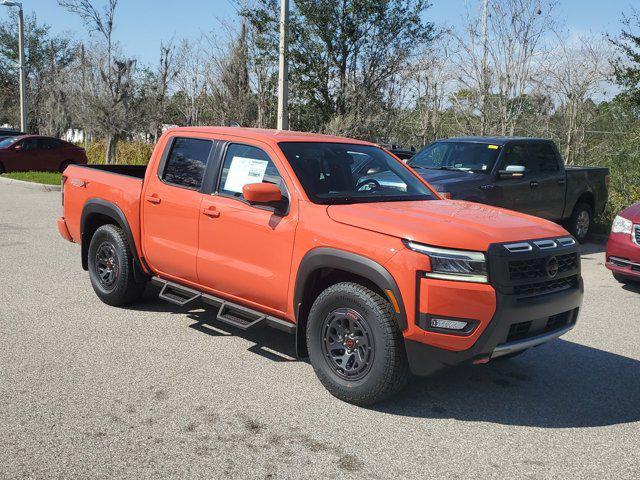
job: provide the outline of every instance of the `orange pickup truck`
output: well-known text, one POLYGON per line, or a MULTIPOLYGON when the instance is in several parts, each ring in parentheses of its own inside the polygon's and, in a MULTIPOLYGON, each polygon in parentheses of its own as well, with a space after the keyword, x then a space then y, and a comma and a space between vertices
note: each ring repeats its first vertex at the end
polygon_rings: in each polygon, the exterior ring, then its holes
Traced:
POLYGON ((507 358, 565 334, 575 325, 584 294, 577 243, 564 229, 546 220, 480 204, 446 200, 401 161, 374 144, 338 137, 256 129, 196 127, 171 129, 160 140, 147 167, 127 166, 68 166, 63 175, 63 215, 57 224, 63 238, 81 245, 81 261, 100 300, 117 307, 138 300, 149 281, 160 287, 160 298, 180 306, 200 301, 216 309, 218 320, 244 330, 262 324, 294 334, 299 357, 308 357, 320 381, 334 396, 357 405, 373 404, 399 391, 413 373, 425 376, 443 367, 464 363, 485 363, 495 358, 507 358), (370 178, 379 172, 394 180, 381 185, 370 178))

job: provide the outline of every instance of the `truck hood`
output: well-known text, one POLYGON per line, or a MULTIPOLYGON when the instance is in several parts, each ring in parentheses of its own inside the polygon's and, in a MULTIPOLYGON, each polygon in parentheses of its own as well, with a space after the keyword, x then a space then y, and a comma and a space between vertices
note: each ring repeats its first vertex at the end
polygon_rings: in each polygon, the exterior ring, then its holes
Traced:
POLYGON ((635 223, 640 223, 640 202, 630 206, 621 212, 622 216, 635 223))
POLYGON ((503 209, 465 201, 436 200, 428 201, 369 203, 328 206, 327 211, 330 218, 340 223, 404 239, 413 240, 421 243, 448 248, 486 251, 491 243, 510 242, 569 235, 564 229, 550 221, 503 209))

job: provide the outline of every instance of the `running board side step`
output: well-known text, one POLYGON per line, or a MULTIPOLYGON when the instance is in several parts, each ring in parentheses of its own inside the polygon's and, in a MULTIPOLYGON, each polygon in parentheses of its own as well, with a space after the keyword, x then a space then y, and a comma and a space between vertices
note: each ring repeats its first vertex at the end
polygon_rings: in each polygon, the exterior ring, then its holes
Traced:
POLYGON ((221 298, 198 291, 157 277, 152 277, 152 283, 162 287, 159 298, 179 306, 184 306, 198 300, 217 309, 216 319, 221 322, 245 331, 255 326, 263 323, 270 327, 289 333, 295 333, 296 329, 296 324, 274 317, 270 316, 244 306, 230 302, 221 298))

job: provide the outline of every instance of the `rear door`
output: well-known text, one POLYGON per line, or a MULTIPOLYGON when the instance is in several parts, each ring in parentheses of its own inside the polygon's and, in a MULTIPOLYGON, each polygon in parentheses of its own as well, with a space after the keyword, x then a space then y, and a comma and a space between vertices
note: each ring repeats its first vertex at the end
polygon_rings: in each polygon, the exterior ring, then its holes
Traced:
POLYGON ((143 212, 143 229, 142 234, 144 255, 151 267, 166 277, 189 282, 197 283, 196 261, 198 248, 198 233, 202 196, 201 191, 207 167, 214 154, 216 143, 209 138, 190 137, 169 137, 162 158, 158 164, 157 171, 148 176, 141 200, 143 212))
POLYGON ((500 178, 499 173, 496 179, 495 205, 505 208, 529 214, 533 214, 538 208, 531 196, 532 189, 531 184, 537 180, 537 171, 531 165, 526 142, 507 144, 503 149, 499 166, 497 171, 504 170, 509 166, 525 166, 525 172, 523 176, 511 178, 500 178))
POLYGON ((544 142, 532 142, 529 146, 529 155, 532 165, 537 171, 537 177, 532 185, 532 197, 534 200, 536 208, 534 214, 543 218, 554 220, 558 220, 562 218, 565 203, 566 185, 566 175, 563 167, 561 168, 561 160, 555 149, 550 143, 544 142))
POLYGON ((39 151, 38 155, 39 165, 39 169, 43 171, 53 171, 57 172, 63 160, 61 148, 62 141, 52 138, 39 138, 39 151))
POLYGON ((286 311, 288 287, 297 217, 297 205, 289 203, 288 189, 280 167, 276 164, 279 159, 269 147, 258 142, 244 140, 240 142, 230 142, 224 147, 221 172, 211 195, 204 197, 201 209, 199 234, 198 271, 199 283, 224 295, 282 312, 286 311), (277 184, 283 195, 283 203, 278 206, 250 205, 242 196, 242 187, 246 184, 264 182, 277 184))

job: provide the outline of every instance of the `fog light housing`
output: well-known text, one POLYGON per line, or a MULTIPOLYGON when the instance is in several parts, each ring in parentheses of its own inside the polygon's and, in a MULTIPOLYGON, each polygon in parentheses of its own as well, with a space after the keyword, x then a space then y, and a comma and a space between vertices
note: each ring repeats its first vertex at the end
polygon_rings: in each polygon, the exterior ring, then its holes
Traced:
POLYGON ((471 334, 475 329, 478 324, 476 320, 425 314, 421 313, 418 321, 418 325, 421 329, 432 332, 464 336, 471 334))
POLYGON ((456 331, 464 330, 467 326, 469 322, 457 320, 453 320, 438 318, 431 318, 430 324, 432 328, 438 328, 452 330, 458 330, 456 331))

